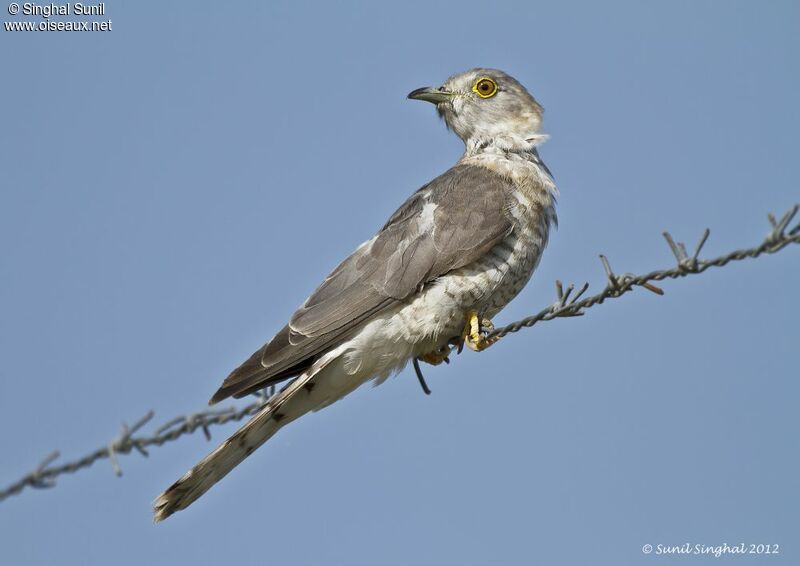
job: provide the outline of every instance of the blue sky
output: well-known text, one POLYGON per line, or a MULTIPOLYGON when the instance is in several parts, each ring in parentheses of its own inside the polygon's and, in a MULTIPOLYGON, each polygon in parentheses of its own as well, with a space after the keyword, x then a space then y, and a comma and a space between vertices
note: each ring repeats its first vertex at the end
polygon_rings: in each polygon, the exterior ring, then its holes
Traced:
MULTIPOLYGON (((598 253, 606 253, 617 272, 642 272, 673 264, 662 230, 692 245, 707 226, 713 231, 704 253, 711 256, 760 242, 769 229, 765 216, 800 201, 797 179, 800 4, 792 2, 463 3, 339 4, 106 2, 110 33, 0 33, 4 64, 0 150, 0 373, 4 391, 0 399, 1 485, 14 481, 56 447, 67 460, 93 450, 152 408, 158 422, 201 409, 226 374, 274 333, 336 263, 373 233, 410 193, 454 163, 463 148, 426 104, 405 100, 405 93, 476 65, 503 68, 525 84, 546 108, 544 128, 553 137, 540 151, 560 186, 559 225, 533 281, 495 321, 501 324, 537 311, 554 300, 554 279, 604 285, 598 253)), ((797 374, 800 250, 788 249, 777 255, 664 285, 664 298, 640 291, 589 311, 586 317, 550 322, 505 339, 484 354, 463 353, 449 366, 426 371, 433 395, 424 397, 411 371, 291 425, 188 510, 155 527, 151 522, 150 501, 235 427, 216 428, 212 445, 199 434, 121 461, 125 476, 116 479, 107 460, 73 476, 62 476, 55 490, 25 492, 0 504, 1 564, 164 564, 221 562, 241 564, 639 564, 669 559, 641 554, 643 544, 779 543, 781 555, 759 558, 768 563, 798 563, 799 488, 797 374)))

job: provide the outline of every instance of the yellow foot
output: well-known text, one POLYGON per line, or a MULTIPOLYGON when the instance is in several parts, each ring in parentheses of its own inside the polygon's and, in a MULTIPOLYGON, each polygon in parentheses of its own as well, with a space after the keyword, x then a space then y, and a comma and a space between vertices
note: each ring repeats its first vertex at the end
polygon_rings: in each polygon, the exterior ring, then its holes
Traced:
POLYGON ((438 350, 419 356, 420 360, 432 365, 438 365, 442 363, 442 362, 449 363, 449 354, 451 350, 451 346, 446 344, 438 350))
POLYGON ((494 330, 494 325, 488 318, 480 318, 477 312, 473 310, 467 313, 467 320, 462 337, 467 346, 474 351, 478 352, 484 350, 496 342, 499 338, 496 337, 487 339, 487 335, 494 330))

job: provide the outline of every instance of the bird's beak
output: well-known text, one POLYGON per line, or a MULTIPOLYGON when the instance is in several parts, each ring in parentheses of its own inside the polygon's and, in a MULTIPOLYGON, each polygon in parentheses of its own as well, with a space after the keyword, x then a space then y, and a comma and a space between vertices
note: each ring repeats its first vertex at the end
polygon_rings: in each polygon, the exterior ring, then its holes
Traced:
POLYGON ((449 101, 452 97, 454 93, 439 88, 429 87, 422 87, 424 88, 419 88, 409 93, 407 97, 410 99, 427 101, 436 104, 443 102, 449 101))

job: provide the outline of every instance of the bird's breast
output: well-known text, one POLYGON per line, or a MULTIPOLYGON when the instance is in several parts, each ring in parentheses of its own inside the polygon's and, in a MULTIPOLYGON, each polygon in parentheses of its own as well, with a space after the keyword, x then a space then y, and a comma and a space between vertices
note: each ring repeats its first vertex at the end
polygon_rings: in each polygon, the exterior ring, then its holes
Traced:
POLYGON ((461 282, 474 288, 472 294, 476 295, 476 309, 483 312, 491 318, 511 301, 527 283, 538 264, 548 240, 549 228, 555 220, 555 186, 551 178, 538 162, 538 156, 534 161, 518 155, 502 156, 490 154, 474 157, 476 163, 510 179, 514 188, 508 196, 507 211, 514 227, 510 234, 483 257, 465 270, 466 281, 461 282))
POLYGON ((491 318, 511 301, 524 287, 531 277, 541 258, 542 253, 547 243, 549 231, 549 203, 530 199, 524 190, 516 190, 512 196, 509 212, 514 219, 514 228, 510 234, 474 266, 476 273, 484 273, 486 277, 480 309, 491 318))
POLYGON ((522 290, 538 264, 547 241, 550 226, 554 218, 555 188, 549 176, 525 163, 500 164, 507 168, 502 172, 513 181, 505 206, 513 227, 507 236, 480 258, 472 263, 443 275, 423 288, 411 298, 383 317, 381 322, 369 325, 377 327, 390 351, 383 355, 387 366, 406 359, 405 355, 421 355, 435 350, 463 331, 466 313, 474 309, 484 316, 492 318, 522 290), (400 352, 401 346, 408 347, 408 351, 400 352))

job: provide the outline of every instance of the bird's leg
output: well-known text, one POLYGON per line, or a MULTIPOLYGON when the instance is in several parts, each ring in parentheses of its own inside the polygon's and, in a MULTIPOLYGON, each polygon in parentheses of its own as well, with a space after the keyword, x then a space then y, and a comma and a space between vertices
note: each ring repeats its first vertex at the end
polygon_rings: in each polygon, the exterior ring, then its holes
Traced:
POLYGON ((494 326, 491 320, 479 316, 476 310, 470 310, 467 314, 467 319, 462 336, 462 338, 468 347, 474 351, 479 352, 484 350, 496 342, 500 338, 486 338, 494 330, 494 326))
POLYGON ((412 359, 413 365, 415 372, 423 391, 426 395, 430 395, 431 392, 426 383, 418 362, 423 361, 432 365, 438 365, 444 362, 449 364, 449 355, 451 348, 450 344, 446 344, 434 351, 412 359))
POLYGON ((448 344, 445 344, 440 348, 432 352, 419 356, 419 360, 432 365, 438 365, 444 362, 449 364, 449 355, 452 347, 448 344))
POLYGON ((419 358, 413 358, 412 361, 414 369, 420 385, 423 391, 426 395, 430 395, 431 391, 427 385, 427 384, 418 363, 419 358))

